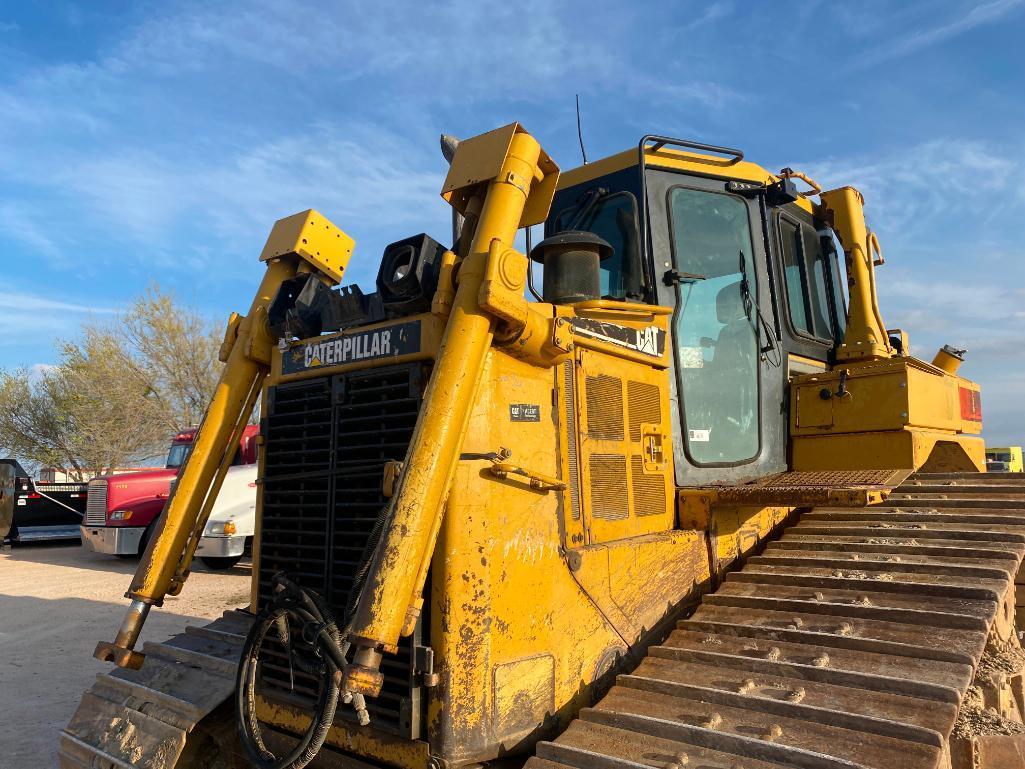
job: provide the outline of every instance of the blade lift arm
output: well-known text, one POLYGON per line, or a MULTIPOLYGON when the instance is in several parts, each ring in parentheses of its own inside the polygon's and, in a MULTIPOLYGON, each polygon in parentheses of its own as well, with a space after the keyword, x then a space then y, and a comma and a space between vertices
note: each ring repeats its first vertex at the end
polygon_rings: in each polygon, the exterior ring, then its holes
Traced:
POLYGON ((138 670, 145 656, 134 649, 151 606, 160 606, 168 593, 175 595, 182 589, 196 547, 246 424, 254 408, 270 365, 272 347, 276 341, 268 327, 268 310, 283 283, 301 273, 311 273, 328 285, 335 285, 340 279, 354 248, 353 240, 316 211, 308 210, 276 222, 261 256, 267 268, 246 317, 231 314, 219 357, 225 364, 191 451, 128 590, 131 605, 113 643, 99 642, 94 657, 138 670))
POLYGON ((837 350, 837 360, 843 362, 868 361, 889 358, 895 355, 879 307, 875 279, 875 266, 882 261, 877 237, 867 229, 864 213, 864 198, 856 188, 846 186, 820 193, 823 216, 838 236, 844 251, 848 283, 849 303, 847 323, 844 337, 837 350), (880 254, 879 262, 874 261, 873 252, 880 254))
POLYGON ((539 365, 552 365, 573 347, 560 321, 530 306, 524 297, 528 265, 527 257, 511 248, 518 228, 545 221, 560 172, 535 139, 516 123, 457 144, 441 195, 465 218, 458 249, 455 288, 443 337, 415 430, 392 501, 389 518, 375 552, 347 632, 355 654, 344 672, 343 691, 376 697, 384 683, 380 667, 384 653, 396 652, 399 638, 413 632, 423 604, 422 593, 442 522, 446 499, 453 478, 490 348, 500 344, 539 365))

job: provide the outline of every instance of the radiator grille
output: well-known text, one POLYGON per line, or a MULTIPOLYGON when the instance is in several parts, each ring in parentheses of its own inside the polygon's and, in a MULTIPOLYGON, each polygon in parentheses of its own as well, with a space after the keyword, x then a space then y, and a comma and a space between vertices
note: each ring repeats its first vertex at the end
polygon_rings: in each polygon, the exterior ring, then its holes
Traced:
POLYGON ((588 376, 586 380, 586 401, 588 436, 595 439, 621 441, 624 437, 622 381, 618 378, 604 375, 588 376))
POLYGON ((665 477, 662 473, 645 474, 642 457, 636 456, 631 456, 631 480, 633 488, 634 513, 639 516, 665 514, 666 510, 665 477))
POLYGON ((591 500, 594 518, 610 520, 620 520, 629 517, 629 503, 626 482, 626 456, 609 454, 591 454, 589 461, 591 500))
POLYGON ((634 381, 627 381, 630 439, 634 441, 641 441, 641 424, 661 424, 661 409, 659 388, 655 385, 634 381))
MULTIPOLYGON (((380 489, 385 462, 404 459, 417 419, 426 376, 422 364, 358 372, 281 385, 272 390, 265 427, 266 438, 259 582, 260 595, 268 594, 271 576, 280 569, 297 576, 300 583, 325 597, 341 621, 374 524, 387 502, 380 489)), ((401 641, 397 655, 386 655, 381 667, 386 679, 381 696, 367 700, 373 727, 413 738, 420 737, 419 690, 413 685, 412 648, 419 643, 419 631, 401 641)), ((279 693, 312 708, 316 694, 315 682, 297 670, 290 671, 284 649, 267 648, 268 660, 261 673, 264 691, 279 693)), ((352 718, 352 709, 339 707, 338 718, 352 718)))
POLYGON ((106 526, 106 518, 108 491, 107 480, 93 479, 88 484, 86 511, 84 519, 85 526, 106 526))

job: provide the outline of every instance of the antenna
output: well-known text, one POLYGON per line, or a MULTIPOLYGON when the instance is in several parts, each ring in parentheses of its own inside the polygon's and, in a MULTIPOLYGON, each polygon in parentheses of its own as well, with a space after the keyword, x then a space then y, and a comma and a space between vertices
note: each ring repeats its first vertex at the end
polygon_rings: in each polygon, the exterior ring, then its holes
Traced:
POLYGON ((583 159, 585 166, 588 162, 582 134, 581 119, 579 94, 576 94, 576 115, 578 134, 579 143, 583 159))

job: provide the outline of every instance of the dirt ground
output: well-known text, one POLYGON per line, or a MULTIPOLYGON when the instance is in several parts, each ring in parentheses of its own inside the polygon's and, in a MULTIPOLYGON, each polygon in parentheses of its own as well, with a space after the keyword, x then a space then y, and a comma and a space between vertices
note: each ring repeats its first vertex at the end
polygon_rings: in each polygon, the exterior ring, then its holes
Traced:
MULTIPOLYGON (((92 653, 98 640, 112 640, 129 602, 123 597, 137 562, 89 553, 79 545, 28 545, 0 551, 0 769, 56 766, 58 734, 76 709, 80 696, 109 665, 93 659, 92 653)), ((180 597, 168 597, 163 607, 152 612, 144 629, 143 640, 159 641, 183 630, 185 626, 220 616, 224 610, 248 604, 250 568, 246 562, 227 572, 207 572, 199 563, 180 597)))

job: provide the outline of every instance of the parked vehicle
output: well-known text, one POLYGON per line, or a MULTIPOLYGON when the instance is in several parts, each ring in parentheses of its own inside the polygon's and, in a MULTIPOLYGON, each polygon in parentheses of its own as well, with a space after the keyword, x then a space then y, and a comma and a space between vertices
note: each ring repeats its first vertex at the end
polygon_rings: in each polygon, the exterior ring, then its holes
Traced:
POLYGON ((986 454, 987 472, 1023 472, 1025 468, 1023 461, 1023 451, 1021 446, 1013 446, 1009 447, 986 447, 986 454))
MULTIPOLYGON (((164 469, 121 474, 91 479, 88 484, 88 496, 81 533, 83 543, 95 552, 130 557, 139 555, 144 551, 157 519, 169 497, 171 485, 190 452, 197 430, 193 428, 179 432, 172 441, 164 469)), ((250 425, 245 429, 234 461, 234 465, 248 465, 256 462, 258 426, 250 425)))
POLYGON ((207 567, 218 570, 231 568, 239 562, 247 548, 251 547, 255 524, 257 464, 251 464, 229 468, 195 553, 207 567))
POLYGON ((0 459, 0 465, 8 469, 8 474, 13 475, 13 513, 8 532, 4 534, 2 522, 0 522, 0 542, 5 537, 10 541, 19 543, 55 539, 76 539, 80 537, 79 527, 82 522, 86 503, 86 484, 71 482, 52 483, 33 480, 27 471, 14 458, 0 459))
POLYGON ((16 474, 12 465, 3 463, 0 467, 0 544, 2 544, 9 532, 13 523, 13 516, 15 505, 15 494, 16 474))

